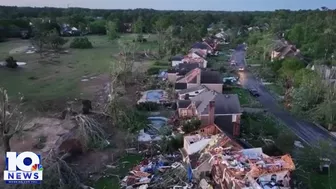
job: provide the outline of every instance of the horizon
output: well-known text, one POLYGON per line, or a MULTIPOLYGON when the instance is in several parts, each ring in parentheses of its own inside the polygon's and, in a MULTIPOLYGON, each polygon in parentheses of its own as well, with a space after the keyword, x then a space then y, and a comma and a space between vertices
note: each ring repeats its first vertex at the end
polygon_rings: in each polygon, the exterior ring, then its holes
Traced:
POLYGON ((319 9, 322 7, 326 7, 330 9, 336 9, 336 1, 332 0, 321 0, 318 2, 307 2, 303 0, 298 0, 294 1, 288 0, 270 2, 270 0, 209 0, 205 3, 200 0, 195 0, 191 3, 185 0, 163 0, 159 1, 155 0, 143 0, 140 2, 134 2, 134 0, 124 0, 116 5, 116 3, 106 0, 97 0, 93 2, 89 0, 61 0, 57 1, 45 0, 43 2, 39 2, 39 0, 27 0, 23 2, 20 0, 4 0, 6 1, 0 4, 2 6, 9 6, 24 7, 41 8, 45 7, 54 8, 79 8, 90 9, 113 10, 153 9, 160 11, 224 11, 228 12, 253 11, 264 11, 287 10, 295 11, 302 10, 314 10, 319 9), (254 1, 253 4, 249 2, 254 1))

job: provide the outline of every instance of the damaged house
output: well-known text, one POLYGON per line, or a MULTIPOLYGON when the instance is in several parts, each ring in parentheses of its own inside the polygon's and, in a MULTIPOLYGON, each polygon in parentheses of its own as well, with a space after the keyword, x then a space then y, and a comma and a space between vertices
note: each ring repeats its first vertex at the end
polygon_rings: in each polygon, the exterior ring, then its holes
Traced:
POLYGON ((217 39, 209 38, 205 38, 204 40, 203 38, 203 43, 207 45, 211 50, 211 53, 209 54, 214 55, 218 55, 218 51, 219 43, 217 39))
POLYGON ((222 148, 216 148, 210 153, 213 154, 212 165, 212 175, 215 182, 221 189, 264 189, 275 188, 290 189, 290 173, 295 169, 295 165, 290 155, 286 155, 275 157, 269 156, 263 153, 261 148, 255 148, 239 150, 234 150, 220 147, 222 148))
POLYGON ((299 49, 296 48, 295 45, 289 44, 288 41, 282 40, 277 40, 275 43, 271 53, 271 61, 273 62, 274 60, 287 58, 291 58, 295 57, 301 60, 303 60, 303 57, 299 49))
POLYGON ((214 124, 213 124, 189 134, 184 137, 184 145, 183 149, 180 149, 184 162, 191 167, 193 175, 197 180, 210 173, 218 188, 225 189, 264 189, 275 188, 290 189, 290 175, 293 170, 295 170, 295 166, 290 155, 276 156, 275 157, 269 156, 263 153, 262 148, 254 148, 244 149, 240 144, 224 133, 214 124))
POLYGON ((202 53, 203 54, 212 55, 214 54, 214 50, 213 47, 212 47, 207 44, 203 42, 196 42, 198 43, 194 43, 191 48, 191 50, 192 52, 197 51, 201 51, 202 53))
POLYGON ((182 77, 186 75, 187 73, 196 68, 199 68, 199 64, 195 63, 181 63, 176 66, 172 68, 167 71, 167 78, 169 82, 174 83, 175 83, 177 79, 182 77))
POLYGON ((192 97, 194 97, 203 92, 210 91, 210 89, 204 85, 199 85, 201 86, 198 86, 182 90, 178 91, 177 94, 177 98, 180 100, 187 100, 192 97))
POLYGON ((189 72, 184 76, 177 78, 175 85, 175 91, 191 88, 202 85, 204 85, 210 89, 210 90, 214 90, 220 93, 222 93, 223 87, 223 83, 222 78, 220 73, 216 71, 209 71, 198 68, 195 68, 189 72))

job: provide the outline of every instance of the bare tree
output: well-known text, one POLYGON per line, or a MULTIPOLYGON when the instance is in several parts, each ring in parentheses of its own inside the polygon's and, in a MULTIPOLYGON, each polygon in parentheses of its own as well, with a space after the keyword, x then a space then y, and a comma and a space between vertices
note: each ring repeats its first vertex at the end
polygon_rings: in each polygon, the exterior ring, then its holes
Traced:
POLYGON ((120 77, 123 82, 125 86, 126 84, 126 83, 132 73, 136 57, 136 53, 139 47, 137 43, 133 42, 127 42, 119 40, 118 43, 118 44, 120 50, 120 54, 121 56, 116 64, 117 65, 113 65, 114 68, 117 68, 119 79, 120 77))
POLYGON ((3 143, 4 152, 11 151, 10 143, 10 139, 16 134, 22 130, 23 126, 23 116, 22 112, 20 112, 19 108, 21 107, 21 103, 24 97, 20 97, 20 103, 14 107, 12 103, 11 106, 9 100, 6 89, 0 88, 0 130, 1 136, 3 143))

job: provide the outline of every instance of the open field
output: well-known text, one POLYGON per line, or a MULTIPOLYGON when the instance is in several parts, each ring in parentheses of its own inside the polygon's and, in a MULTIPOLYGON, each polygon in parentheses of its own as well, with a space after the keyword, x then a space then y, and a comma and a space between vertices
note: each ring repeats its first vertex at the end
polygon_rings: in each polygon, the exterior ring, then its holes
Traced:
MULTIPOLYGON (((112 41, 108 41, 107 36, 87 36, 95 48, 89 49, 69 49, 69 53, 65 54, 61 54, 52 60, 56 60, 52 64, 45 61, 39 61, 40 55, 36 53, 30 54, 26 54, 23 49, 27 48, 30 44, 30 40, 10 40, 6 42, 0 43, 0 61, 4 61, 4 59, 10 55, 14 57, 17 61, 28 63, 24 67, 13 70, 5 68, 0 68, 0 87, 4 87, 8 90, 10 97, 21 92, 29 102, 37 100, 51 100, 69 98, 77 98, 88 95, 84 93, 81 86, 90 85, 91 79, 97 78, 103 80, 101 76, 105 74, 105 79, 109 71, 111 64, 115 63, 113 56, 119 55, 118 40, 112 41), (88 78, 89 82, 80 82, 84 78, 88 78)), ((148 42, 139 44, 139 51, 154 49, 156 45, 154 35, 148 37, 148 42)), ((122 35, 119 40, 126 40, 131 42, 137 36, 131 33, 127 35, 122 35)), ((67 50, 72 38, 66 38, 70 41, 64 46, 67 50)), ((98 82, 93 82, 96 86, 98 82)))

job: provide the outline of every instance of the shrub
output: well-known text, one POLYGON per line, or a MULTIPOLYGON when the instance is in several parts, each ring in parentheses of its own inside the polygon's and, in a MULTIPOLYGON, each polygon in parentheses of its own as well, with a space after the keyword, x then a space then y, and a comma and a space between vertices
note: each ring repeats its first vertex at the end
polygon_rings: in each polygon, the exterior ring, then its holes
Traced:
POLYGON ((160 67, 151 67, 147 70, 147 74, 150 75, 154 75, 159 74, 159 73, 162 68, 160 67))
POLYGON ((193 118, 194 119, 187 120, 183 123, 182 128, 182 129, 185 133, 189 133, 195 131, 199 129, 201 125, 201 121, 199 119, 193 118))
POLYGON ((11 68, 17 68, 18 67, 16 59, 15 61, 14 58, 10 56, 11 57, 9 57, 5 60, 6 62, 6 67, 11 68))
POLYGON ((155 111, 159 110, 160 106, 160 105, 154 102, 146 102, 138 104, 137 103, 136 107, 138 110, 143 111, 155 111))
POLYGON ((166 67, 164 66, 169 66, 169 64, 167 62, 163 61, 157 61, 153 64, 156 66, 161 66, 166 67))
POLYGON ((93 48, 92 44, 87 37, 78 37, 80 38, 76 38, 71 42, 70 47, 71 48, 86 49, 93 48))

